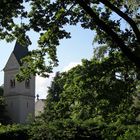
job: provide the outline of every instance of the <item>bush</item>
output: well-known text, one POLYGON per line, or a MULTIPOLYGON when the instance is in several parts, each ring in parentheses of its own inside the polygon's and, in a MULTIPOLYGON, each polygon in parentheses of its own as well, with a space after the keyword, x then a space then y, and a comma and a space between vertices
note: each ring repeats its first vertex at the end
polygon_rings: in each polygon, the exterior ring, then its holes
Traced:
POLYGON ((116 140, 140 140, 140 125, 131 125, 133 126, 128 126, 126 131, 125 131, 124 135, 123 135, 117 138, 119 139, 116 140))
POLYGON ((29 136, 28 135, 28 131, 27 133, 28 127, 27 126, 17 125, 6 125, 8 126, 1 125, 0 128, 0 140, 27 140, 29 136))

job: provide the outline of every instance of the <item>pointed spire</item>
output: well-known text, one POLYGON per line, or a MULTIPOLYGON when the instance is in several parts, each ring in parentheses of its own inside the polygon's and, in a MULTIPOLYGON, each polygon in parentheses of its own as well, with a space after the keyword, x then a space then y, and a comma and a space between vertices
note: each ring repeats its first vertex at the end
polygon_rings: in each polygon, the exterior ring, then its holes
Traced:
POLYGON ((13 52, 16 58, 20 65, 21 65, 21 59, 27 55, 28 53, 28 48, 26 46, 22 46, 17 40, 13 51, 13 52))

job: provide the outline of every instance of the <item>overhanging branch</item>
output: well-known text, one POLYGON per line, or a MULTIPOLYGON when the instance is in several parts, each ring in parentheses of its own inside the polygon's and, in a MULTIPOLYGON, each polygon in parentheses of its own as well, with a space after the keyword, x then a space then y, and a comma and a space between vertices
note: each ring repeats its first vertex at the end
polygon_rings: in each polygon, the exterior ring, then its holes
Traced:
POLYGON ((104 4, 104 5, 108 7, 113 11, 116 13, 125 20, 127 21, 133 30, 136 36, 139 43, 140 43, 140 32, 136 24, 132 19, 132 17, 131 19, 128 15, 124 13, 112 4, 107 0, 100 0, 100 2, 104 4))
POLYGON ((130 60, 135 63, 136 66, 140 68, 140 58, 135 55, 128 47, 129 46, 126 46, 124 42, 118 35, 118 34, 115 33, 105 22, 101 20, 91 8, 91 7, 87 5, 87 3, 82 0, 76 0, 77 2, 86 12, 88 14, 93 18, 94 18, 94 21, 98 27, 108 34, 108 36, 110 36, 114 42, 119 46, 122 51, 128 58, 130 60))

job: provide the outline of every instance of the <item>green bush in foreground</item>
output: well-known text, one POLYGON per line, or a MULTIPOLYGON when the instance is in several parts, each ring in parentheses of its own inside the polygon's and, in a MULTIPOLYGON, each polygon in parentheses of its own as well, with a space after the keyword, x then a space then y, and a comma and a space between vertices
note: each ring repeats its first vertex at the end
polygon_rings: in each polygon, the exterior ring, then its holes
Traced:
POLYGON ((1 125, 0 128, 0 140, 27 140, 29 138, 28 133, 28 127, 26 126, 20 125, 16 124, 18 125, 12 124, 14 125, 5 125, 7 126, 1 125))

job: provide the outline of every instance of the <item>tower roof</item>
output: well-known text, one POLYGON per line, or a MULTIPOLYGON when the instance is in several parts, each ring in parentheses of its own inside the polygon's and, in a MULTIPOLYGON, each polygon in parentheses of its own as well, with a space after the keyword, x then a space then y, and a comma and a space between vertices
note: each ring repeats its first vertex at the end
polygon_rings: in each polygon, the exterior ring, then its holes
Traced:
POLYGON ((28 53, 28 48, 27 47, 22 45, 18 42, 16 42, 13 52, 19 64, 21 65, 21 59, 27 55, 28 53))

